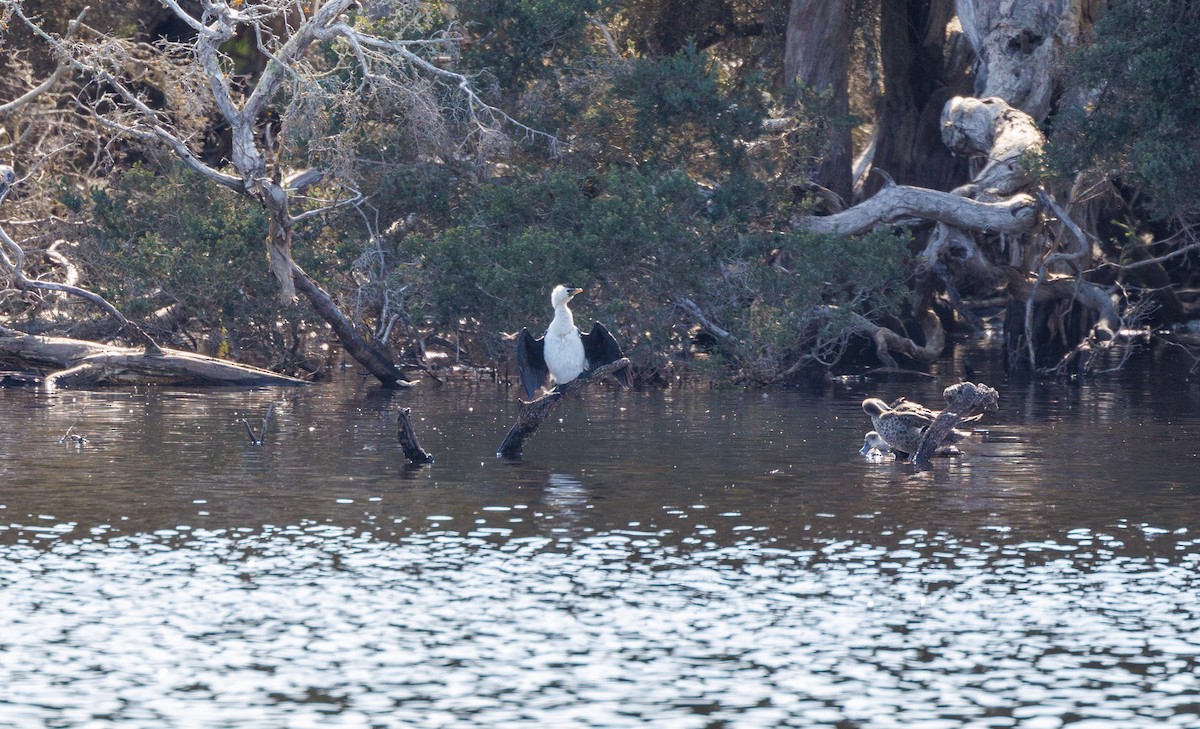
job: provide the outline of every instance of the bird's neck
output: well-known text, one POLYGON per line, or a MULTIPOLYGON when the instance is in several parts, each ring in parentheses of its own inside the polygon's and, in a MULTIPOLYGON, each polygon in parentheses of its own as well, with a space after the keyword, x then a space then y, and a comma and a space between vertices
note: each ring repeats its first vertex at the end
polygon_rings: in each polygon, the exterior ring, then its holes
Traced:
POLYGON ((548 328, 548 332, 559 334, 568 332, 575 329, 572 312, 565 303, 556 307, 554 317, 548 328))

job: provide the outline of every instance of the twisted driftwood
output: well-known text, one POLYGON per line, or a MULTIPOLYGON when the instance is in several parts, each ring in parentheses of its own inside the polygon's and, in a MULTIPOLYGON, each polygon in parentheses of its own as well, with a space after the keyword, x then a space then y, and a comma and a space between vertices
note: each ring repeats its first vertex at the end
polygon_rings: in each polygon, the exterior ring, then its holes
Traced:
POLYGON ((593 382, 601 379, 630 364, 628 358, 622 358, 601 367, 563 385, 558 386, 551 392, 537 399, 522 403, 516 420, 497 452, 497 457, 510 458, 518 458, 522 456, 524 443, 532 437, 542 422, 552 414, 562 401, 564 397, 581 389, 593 382))
POLYGON ((410 463, 419 465, 433 463, 433 457, 421 447, 411 424, 410 416, 411 408, 401 408, 398 415, 398 429, 397 436, 405 456, 410 463))
POLYGON ((890 184, 881 189, 876 195, 844 211, 828 216, 804 215, 792 220, 796 228, 813 232, 846 235, 860 235, 880 225, 913 217, 932 220, 969 229, 1013 233, 1027 233, 1037 222, 1036 200, 1028 194, 1017 194, 1005 199, 985 202, 967 198, 956 194, 911 186, 890 184))
POLYGON ((978 412, 998 409, 998 391, 986 385, 963 382, 944 389, 943 395, 949 404, 926 429, 916 452, 912 454, 910 462, 925 469, 931 465, 931 458, 958 424, 978 412))

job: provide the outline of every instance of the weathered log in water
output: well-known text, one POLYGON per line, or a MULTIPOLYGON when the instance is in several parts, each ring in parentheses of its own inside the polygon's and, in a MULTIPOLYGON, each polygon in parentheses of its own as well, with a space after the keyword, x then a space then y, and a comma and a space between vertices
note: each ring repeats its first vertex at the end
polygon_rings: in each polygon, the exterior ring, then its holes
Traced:
POLYGON ((948 404, 925 430, 917 450, 911 457, 910 462, 925 469, 931 465, 931 459, 957 425, 964 420, 985 410, 998 410, 998 391, 986 385, 963 382, 947 387, 942 393, 948 404))
POLYGON ((410 414, 411 408, 401 408, 398 415, 398 429, 397 436, 405 456, 410 463, 420 465, 434 462, 433 456, 421 447, 411 424, 410 414))
POLYGON ((524 445, 535 433, 543 421, 551 415, 565 397, 631 364, 627 358, 622 358, 601 367, 563 385, 559 385, 551 392, 537 399, 522 403, 516 421, 509 431, 497 452, 497 457, 510 458, 518 458, 522 455, 524 445))
POLYGON ((239 386, 304 385, 306 381, 282 375, 263 369, 178 350, 164 349, 151 354, 142 349, 114 346, 68 338, 30 335, 0 327, 0 361, 25 370, 50 370, 43 381, 46 388, 121 385, 239 386))

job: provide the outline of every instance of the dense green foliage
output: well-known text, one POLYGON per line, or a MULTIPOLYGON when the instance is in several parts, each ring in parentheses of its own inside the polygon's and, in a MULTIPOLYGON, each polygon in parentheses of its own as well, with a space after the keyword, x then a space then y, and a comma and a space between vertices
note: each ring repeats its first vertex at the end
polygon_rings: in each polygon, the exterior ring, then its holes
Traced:
MULTIPOLYGON (((643 375, 661 372, 691 347, 693 316, 680 307, 685 298, 692 301, 732 335, 713 360, 724 372, 767 382, 799 363, 836 361, 847 341, 846 316, 851 311, 870 316, 897 312, 904 297, 905 241, 883 233, 859 240, 795 234, 787 223, 792 182, 776 171, 791 153, 805 155, 760 131, 767 109, 759 77, 726 78, 708 55, 690 46, 670 56, 621 62, 578 98, 584 109, 576 128, 582 141, 556 165, 534 157, 502 177, 470 188, 443 225, 405 239, 400 258, 416 264, 407 275, 421 291, 413 310, 437 329, 447 330, 469 321, 489 357, 506 357, 508 346, 499 336, 527 325, 537 333, 549 321, 549 288, 560 281, 587 290, 576 305, 582 316, 604 320, 625 344, 643 375), (834 316, 811 320, 814 312, 828 305, 844 307, 834 316), (770 264, 782 256, 791 262, 786 268, 770 264)), ((808 110, 798 105, 792 110, 803 119, 808 110)))
MULTIPOLYGON (((485 365, 508 359, 512 347, 503 335, 527 326, 539 332, 549 320, 548 290, 560 281, 586 288, 576 305, 581 321, 604 320, 630 351, 644 380, 682 366, 704 366, 714 376, 780 382, 806 363, 833 364, 846 348, 851 313, 875 318, 903 310, 907 240, 886 233, 850 240, 798 234, 790 228, 822 130, 831 123, 820 97, 781 87, 776 76, 787 7, 758 0, 667 4, 630 0, 468 0, 430 4, 410 16, 349 12, 347 22, 394 38, 421 39, 446 31, 461 42, 435 61, 469 77, 481 96, 530 128, 554 135, 557 145, 506 123, 515 145, 478 126, 453 80, 404 79, 392 86, 370 84, 351 44, 320 44, 307 59, 315 72, 297 94, 283 94, 258 133, 273 143, 269 175, 314 167, 327 173, 318 186, 291 200, 293 215, 362 193, 359 204, 328 208, 295 227, 291 251, 300 265, 327 287, 366 338, 408 355, 451 346, 459 360, 485 365), (763 131, 767 116, 783 122, 763 131), (715 347, 712 335, 729 332, 715 347)), ((303 303, 281 307, 264 258, 268 226, 262 208, 141 149, 84 186, 67 180, 56 204, 89 230, 78 249, 89 283, 167 342, 292 370, 324 330, 303 303)), ((228 170, 227 133, 208 104, 179 104, 173 121, 205 141, 205 163, 228 170)), ((251 79, 268 64, 245 37, 223 48, 237 72, 251 79)))
POLYGON ((418 277, 425 292, 420 312, 443 327, 466 315, 476 323, 493 355, 505 355, 497 335, 527 326, 538 333, 550 321, 549 287, 559 281, 586 289, 576 306, 584 326, 590 318, 602 319, 620 337, 643 372, 659 371, 688 346, 689 333, 679 306, 684 298, 693 299, 737 339, 737 346, 725 352, 739 370, 765 380, 794 363, 819 357, 837 361, 846 322, 835 317, 806 328, 805 320, 827 304, 873 316, 895 312, 904 298, 904 241, 886 233, 851 239, 778 231, 749 231, 732 219, 712 216, 703 193, 681 170, 659 174, 618 168, 598 178, 561 171, 519 184, 491 185, 475 191, 459 224, 432 235, 409 236, 404 250, 422 263, 418 277), (787 260, 791 267, 770 264, 775 259, 787 260))
MULTIPOLYGON (((316 321, 304 306, 293 305, 281 310, 277 300, 277 285, 264 265, 267 222, 262 209, 233 194, 205 184, 197 175, 169 165, 155 172, 138 165, 110 180, 110 187, 94 189, 87 200, 64 195, 63 203, 87 212, 92 231, 80 253, 94 280, 101 282, 100 292, 133 318, 142 319, 165 307, 175 307, 177 315, 162 318, 177 325, 188 322, 208 335, 201 348, 215 354, 238 353, 282 366, 285 353, 294 352, 316 321)), ((158 330, 154 334, 173 339, 171 330, 158 330)), ((316 265, 310 250, 303 260, 316 265)))
POLYGON ((546 76, 555 68, 587 48, 582 41, 588 24, 588 15, 595 12, 601 4, 599 0, 469 0, 456 5, 459 20, 472 36, 463 56, 471 67, 488 70, 502 90, 517 89, 534 79, 546 76))
POLYGON ((1200 175, 1200 53, 1196 52, 1200 29, 1200 5, 1189 0, 1113 0, 1096 26, 1093 41, 1076 51, 1071 62, 1077 86, 1092 93, 1084 108, 1072 108, 1058 118, 1049 154, 1061 171, 1070 172, 1091 167, 1119 177, 1146 194, 1150 208, 1160 215, 1200 216, 1200 188, 1195 184, 1200 175))

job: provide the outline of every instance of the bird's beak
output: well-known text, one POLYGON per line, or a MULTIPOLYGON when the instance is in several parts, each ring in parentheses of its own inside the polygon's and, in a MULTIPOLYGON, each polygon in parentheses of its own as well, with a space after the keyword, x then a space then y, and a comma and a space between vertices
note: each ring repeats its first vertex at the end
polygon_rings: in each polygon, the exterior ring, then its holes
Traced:
POLYGON ((869 452, 872 446, 868 443, 864 443, 863 447, 859 450, 860 454, 866 456, 869 452))
POLYGON ((570 292, 571 296, 575 296, 583 292, 583 288, 569 287, 570 292))

